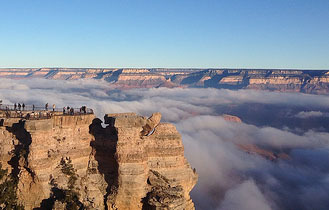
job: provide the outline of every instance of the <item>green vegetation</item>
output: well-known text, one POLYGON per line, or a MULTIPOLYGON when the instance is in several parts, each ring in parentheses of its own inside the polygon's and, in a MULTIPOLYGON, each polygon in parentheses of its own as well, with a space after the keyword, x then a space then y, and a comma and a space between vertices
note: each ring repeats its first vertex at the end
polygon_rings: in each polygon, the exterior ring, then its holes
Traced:
POLYGON ((0 162, 0 209, 7 210, 11 209, 16 210, 22 210, 25 208, 24 207, 18 204, 17 201, 17 196, 16 192, 17 190, 17 180, 11 177, 13 176, 9 175, 8 174, 8 170, 3 170, 0 162))
POLYGON ((59 201, 65 204, 65 209, 70 210, 74 210, 83 209, 83 205, 79 200, 79 188, 76 187, 76 182, 78 178, 75 172, 75 170, 70 159, 66 159, 62 158, 60 162, 60 165, 62 173, 66 175, 68 178, 67 189, 64 189, 60 188, 54 179, 51 179, 50 184, 52 187, 52 194, 50 198, 45 200, 44 201, 42 205, 44 208, 48 209, 52 209, 53 205, 54 205, 55 201, 59 201))
POLYGON ((63 174, 67 176, 68 180, 67 183, 67 187, 68 188, 64 189, 58 186, 55 179, 51 178, 50 183, 52 187, 51 191, 53 191, 48 199, 44 199, 41 204, 41 209, 53 209, 54 206, 56 201, 58 201, 64 204, 66 210, 80 210, 84 209, 84 208, 83 204, 79 201, 79 188, 76 187, 76 182, 78 178, 75 172, 72 162, 69 158, 63 159, 65 158, 62 158, 59 165, 61 170, 63 174))
POLYGON ((60 163, 61 167, 61 171, 67 176, 68 176, 68 189, 65 189, 63 190, 64 194, 65 195, 63 200, 61 201, 64 203, 66 203, 66 209, 79 209, 80 204, 79 199, 79 195, 78 191, 79 189, 75 187, 77 179, 78 179, 73 166, 72 163, 71 159, 68 159, 66 160, 62 158, 60 163))

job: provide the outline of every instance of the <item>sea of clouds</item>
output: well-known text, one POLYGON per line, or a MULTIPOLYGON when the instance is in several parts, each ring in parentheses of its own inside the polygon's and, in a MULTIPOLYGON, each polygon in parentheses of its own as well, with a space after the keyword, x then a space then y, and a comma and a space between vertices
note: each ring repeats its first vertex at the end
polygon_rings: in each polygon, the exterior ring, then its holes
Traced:
POLYGON ((79 107, 85 105, 94 109, 96 115, 101 119, 105 113, 128 112, 135 112, 142 115, 148 116, 155 112, 160 111, 163 116, 162 121, 172 122, 176 125, 178 130, 182 135, 186 156, 188 160, 199 175, 199 181, 191 193, 192 198, 197 209, 244 210, 289 209, 329 209, 329 133, 310 130, 297 134, 288 130, 270 127, 261 127, 244 123, 226 122, 217 112, 219 106, 227 105, 256 103, 292 106, 317 107, 314 111, 299 112, 296 117, 302 119, 320 116, 328 117, 328 113, 319 112, 319 108, 329 108, 329 96, 245 90, 193 89, 177 88, 173 89, 161 88, 122 90, 114 90, 107 82, 96 80, 81 80, 71 81, 36 79, 22 80, 0 79, 0 97, 4 104, 24 103, 30 105, 44 106, 45 103, 54 104, 59 108, 64 106, 79 107), (254 144, 264 148, 286 152, 290 158, 271 161, 259 156, 239 150, 237 144, 254 144))

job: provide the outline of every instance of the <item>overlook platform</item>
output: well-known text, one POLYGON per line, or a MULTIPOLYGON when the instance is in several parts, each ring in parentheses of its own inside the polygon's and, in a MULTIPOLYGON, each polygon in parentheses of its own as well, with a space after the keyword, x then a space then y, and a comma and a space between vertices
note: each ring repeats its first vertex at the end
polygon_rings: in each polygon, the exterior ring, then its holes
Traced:
POLYGON ((64 108, 49 108, 47 109, 44 107, 30 105, 26 105, 23 110, 22 106, 21 108, 16 107, 13 105, 7 105, 1 104, 0 107, 0 118, 15 118, 31 120, 49 119, 53 117, 54 116, 70 116, 83 115, 94 114, 93 110, 89 108, 74 108, 70 107, 68 111, 66 106, 65 109, 65 113, 63 109, 64 108))

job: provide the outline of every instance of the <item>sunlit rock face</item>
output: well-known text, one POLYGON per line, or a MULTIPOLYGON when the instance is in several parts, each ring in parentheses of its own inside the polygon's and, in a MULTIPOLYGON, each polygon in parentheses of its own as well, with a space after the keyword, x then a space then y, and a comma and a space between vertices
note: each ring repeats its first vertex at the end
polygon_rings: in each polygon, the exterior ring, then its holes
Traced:
POLYGON ((232 115, 224 114, 221 116, 225 119, 224 120, 231 122, 241 123, 242 121, 239 117, 232 115))
POLYGON ((180 134, 172 124, 160 123, 161 113, 155 113, 149 118, 130 113, 122 114, 109 114, 105 116, 106 127, 102 126, 102 121, 92 114, 78 115, 55 115, 48 119, 27 120, 25 119, 1 118, 0 131, 0 164, 14 176, 18 178, 17 191, 18 202, 28 209, 38 208, 45 209, 63 209, 66 205, 59 197, 59 192, 74 192, 78 197, 77 205, 90 209, 195 209, 189 194, 196 183, 198 176, 184 157, 184 150, 180 134))
POLYGON ((329 94, 329 70, 303 70, 253 69, 185 69, 122 69, 72 68, 43 68, 39 69, 27 68, 24 69, 0 69, 0 78, 14 78, 18 79, 31 78, 40 78, 62 80, 91 79, 105 80, 111 85, 116 88, 122 89, 137 88, 166 87, 197 87, 201 88, 206 87, 232 89, 251 89, 266 90, 286 92, 299 92, 317 94, 329 94))
POLYGON ((105 121, 110 123, 110 127, 114 128, 116 134, 117 142, 115 155, 118 166, 118 176, 116 192, 111 193, 111 199, 108 199, 108 206, 112 206, 113 209, 139 209, 143 208, 150 209, 194 209, 194 205, 189 195, 197 180, 197 175, 184 157, 184 150, 181 138, 174 125, 165 123, 160 123, 161 113, 156 113, 147 119, 144 117, 129 113, 130 114, 110 115, 106 116, 105 121), (166 180, 166 184, 159 186, 157 182, 150 181, 155 177, 166 180))
MULTIPOLYGON (((17 193, 20 203, 24 205, 25 209, 31 209, 40 206, 42 201, 50 196, 52 189, 51 181, 56 181, 58 186, 65 187, 67 183, 67 179, 63 179, 60 167, 60 162, 62 158, 69 158, 72 162, 73 166, 78 177, 76 184, 81 187, 81 195, 85 194, 83 190, 88 182, 83 181, 88 175, 88 170, 92 148, 90 144, 94 139, 89 132, 89 126, 95 117, 88 114, 89 115, 69 116, 54 116, 50 119, 26 120, 22 120, 12 123, 5 123, 13 120, 4 118, 5 126, 1 127, 5 136, 1 136, 0 141, 3 145, 5 142, 8 149, 0 154, 3 164, 9 163, 10 171, 14 171, 19 180, 17 193), (6 157, 9 152, 12 157, 6 157), (8 139, 14 140, 8 143, 8 139), (4 161, 10 159, 9 161, 4 161)), ((102 195, 100 192, 95 198, 102 195)), ((102 199, 100 199, 100 204, 102 203, 102 199)))

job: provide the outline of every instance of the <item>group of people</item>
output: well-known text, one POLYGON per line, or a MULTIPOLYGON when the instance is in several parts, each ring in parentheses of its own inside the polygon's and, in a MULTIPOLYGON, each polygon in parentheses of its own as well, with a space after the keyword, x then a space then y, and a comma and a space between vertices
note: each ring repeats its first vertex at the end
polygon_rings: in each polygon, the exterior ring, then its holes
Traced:
MULTIPOLYGON (((26 106, 24 103, 20 104, 21 103, 14 103, 14 110, 17 111, 24 111, 26 106)), ((45 105, 45 111, 48 111, 48 106, 49 106, 47 102, 45 105)), ((32 106, 32 111, 35 111, 36 108, 34 104, 32 106)), ((56 107, 54 103, 52 107, 53 109, 54 112, 56 107)))
POLYGON ((24 102, 22 105, 20 103, 16 104, 15 102, 14 107, 15 112, 16 110, 21 111, 21 108, 24 112, 25 106, 24 102), (17 108, 18 108, 18 109, 17 110, 17 108))
MULTIPOLYGON (((45 110, 48 111, 49 104, 47 102, 45 105, 45 110)), ((52 110, 55 111, 56 107, 56 105, 54 103, 52 106, 52 110)), ((33 104, 33 106, 34 106, 34 105, 33 104)))
MULTIPOLYGON (((67 106, 68 107, 63 107, 63 115, 67 114, 72 115, 74 115, 74 111, 75 112, 73 107, 67 106)), ((86 106, 82 106, 80 109, 80 114, 82 113, 86 114, 87 112, 87 108, 86 106)))
POLYGON ((63 115, 68 114, 70 115, 74 115, 74 108, 67 106, 68 107, 63 107, 63 115))
MULTIPOLYGON (((17 112, 26 111, 40 111, 44 110, 44 111, 48 112, 49 108, 49 104, 47 103, 45 104, 44 109, 41 107, 37 107, 33 104, 31 108, 30 106, 28 107, 24 104, 26 103, 14 103, 13 108, 13 110, 17 112)), ((76 109, 72 107, 68 106, 64 107, 63 108, 63 115, 74 115, 75 113, 82 114, 93 113, 93 110, 89 109, 87 112, 87 107, 85 106, 81 106, 79 111, 76 109)), ((55 112, 56 110, 56 106, 54 103, 52 106, 52 111, 55 112)), ((10 111, 9 105, 5 107, 7 111, 10 111)), ((0 99, 0 107, 1 109, 2 102, 0 99)))
MULTIPOLYGON (((14 110, 17 111, 24 111, 26 107, 26 106, 23 102, 22 104, 18 103, 16 104, 15 102, 14 106, 14 110)), ((74 108, 69 106, 65 107, 63 107, 63 114, 74 114, 74 108)), ((82 106, 80 109, 80 113, 82 113, 86 114, 87 112, 87 108, 86 106, 82 106)), ((47 102, 44 107, 44 110, 47 111, 49 110, 49 105, 47 102)), ((56 110, 56 106, 54 103, 52 106, 52 111, 54 111, 56 110)), ((36 108, 35 105, 32 105, 32 111, 35 111, 36 108)))

